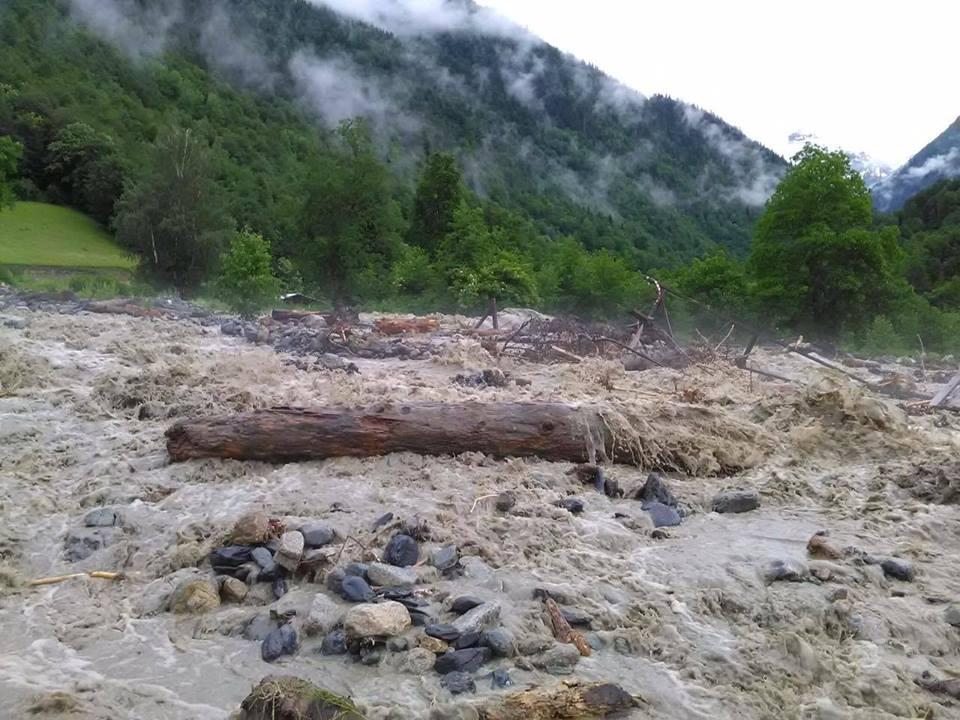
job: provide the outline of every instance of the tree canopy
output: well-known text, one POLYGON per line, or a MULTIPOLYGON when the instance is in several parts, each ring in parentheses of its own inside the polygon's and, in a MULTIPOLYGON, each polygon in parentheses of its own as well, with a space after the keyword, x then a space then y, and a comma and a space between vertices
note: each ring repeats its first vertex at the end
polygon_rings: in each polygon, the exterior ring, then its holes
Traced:
POLYGON ((17 167, 22 151, 21 147, 16 141, 9 137, 0 137, 0 210, 14 201, 13 181, 17 173, 17 167))

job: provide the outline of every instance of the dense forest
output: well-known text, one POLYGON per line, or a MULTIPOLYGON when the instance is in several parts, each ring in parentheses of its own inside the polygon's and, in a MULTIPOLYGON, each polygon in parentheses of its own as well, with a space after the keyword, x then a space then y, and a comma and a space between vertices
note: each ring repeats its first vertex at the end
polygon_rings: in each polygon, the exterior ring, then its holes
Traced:
MULTIPOLYGON (((428 309, 480 309, 492 299, 599 318, 632 309, 647 288, 642 273, 654 271, 677 289, 740 317, 877 349, 910 349, 922 333, 927 349, 953 349, 960 329, 958 186, 944 182, 918 195, 896 216, 874 216, 868 191, 845 155, 808 146, 790 166, 712 115, 665 97, 642 98, 593 69, 514 29, 507 33, 463 26, 414 35, 392 33, 301 0, 175 2, 171 0, 10 0, 0 9, 0 201, 41 200, 76 207, 98 220, 140 259, 141 272, 155 284, 189 293, 214 291, 248 314, 281 290, 301 290, 332 302, 428 309)), ((686 307, 687 317, 704 327, 714 320, 686 307)))

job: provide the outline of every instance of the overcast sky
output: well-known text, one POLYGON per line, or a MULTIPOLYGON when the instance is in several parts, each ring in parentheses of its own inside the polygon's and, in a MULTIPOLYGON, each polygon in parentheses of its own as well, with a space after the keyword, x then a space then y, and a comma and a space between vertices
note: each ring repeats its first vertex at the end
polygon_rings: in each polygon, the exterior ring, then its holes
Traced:
POLYGON ((646 95, 662 92, 712 111, 778 152, 787 152, 786 138, 792 131, 815 132, 824 143, 866 153, 893 165, 900 165, 960 116, 960 35, 960 0, 687 0, 479 0, 563 50, 589 62, 646 95))

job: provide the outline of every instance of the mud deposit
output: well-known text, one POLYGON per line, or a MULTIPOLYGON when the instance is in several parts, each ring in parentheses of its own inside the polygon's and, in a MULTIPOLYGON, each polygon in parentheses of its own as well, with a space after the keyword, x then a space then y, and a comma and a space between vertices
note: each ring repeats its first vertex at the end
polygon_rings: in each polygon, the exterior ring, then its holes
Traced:
MULTIPOLYGON (((725 367, 627 373, 613 364, 593 360, 578 366, 504 365, 530 386, 478 389, 453 384, 453 375, 493 364, 473 340, 455 341, 439 359, 414 361, 358 361, 360 375, 297 370, 275 353, 191 322, 84 314, 70 316, 7 308, 12 327, 0 327, 0 718, 53 717, 158 720, 229 717, 254 685, 269 673, 295 674, 355 700, 369 718, 476 718, 472 706, 500 694, 563 680, 530 662, 554 645, 548 618, 533 590, 546 587, 591 619, 584 633, 596 649, 571 667, 569 677, 616 682, 640 699, 636 718, 960 718, 960 701, 916 684, 924 671, 937 680, 960 674, 960 631, 948 623, 950 605, 960 602, 957 417, 947 412, 910 418, 892 402, 862 394, 845 380, 822 375, 795 358, 763 352, 761 365, 804 380, 804 384, 771 383, 725 367), (321 583, 291 581, 289 594, 274 602, 269 584, 254 586, 245 601, 202 614, 173 614, 156 607, 165 575, 200 565, 243 513, 260 509, 294 527, 309 519, 328 523, 342 539, 353 535, 378 556, 393 530, 371 528, 385 512, 424 529, 423 552, 453 542, 462 552, 462 576, 438 579, 421 569, 434 614, 445 622, 444 599, 469 594, 501 603, 501 625, 511 631, 524 658, 499 659, 475 673, 477 693, 452 697, 435 672, 410 673, 402 652, 385 652, 379 666, 317 653, 322 638, 301 632, 321 583), (569 474, 570 465, 469 455, 444 459, 407 454, 276 466, 213 460, 168 465, 162 432, 179 418, 279 405, 351 404, 429 399, 602 401, 631 416, 648 418, 644 448, 684 448, 689 472, 664 475, 687 513, 681 525, 653 534, 649 513, 633 498, 648 472, 620 465, 606 468, 627 493, 611 499, 569 474), (269 665, 243 628, 271 610, 294 610, 302 644, 297 654, 269 665), (84 531, 85 515, 101 505, 118 511, 123 523, 103 530, 101 545, 81 560, 68 561, 69 534, 84 531), (715 494, 734 487, 759 491, 761 507, 738 515, 710 512, 715 494), (24 585, 31 578, 88 570, 122 571, 121 582, 83 578, 41 588, 24 585), (879 560, 901 558, 914 568, 912 582, 886 577, 879 560), (837 558, 810 558, 807 541, 824 529, 837 558), (798 581, 768 581, 775 565, 800 568, 798 581), (514 688, 493 690, 489 672, 508 668, 514 688), (568 495, 582 499, 585 511, 575 515, 553 504, 568 495), (512 490, 515 506, 498 511, 494 495, 512 490)), ((369 559, 357 543, 347 542, 340 563, 369 559)))

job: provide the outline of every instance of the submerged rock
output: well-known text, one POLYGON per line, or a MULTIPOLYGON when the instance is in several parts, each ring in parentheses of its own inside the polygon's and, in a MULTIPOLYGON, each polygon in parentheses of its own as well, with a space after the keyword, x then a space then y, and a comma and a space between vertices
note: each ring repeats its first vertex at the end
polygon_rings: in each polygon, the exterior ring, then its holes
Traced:
POLYGON ((760 506, 760 498, 758 493, 753 490, 732 490, 722 492, 715 496, 712 502, 712 511, 719 513, 741 513, 753 510, 760 506))
POLYGON ((407 567, 415 565, 419 559, 419 547, 416 541, 410 536, 402 533, 397 533, 389 541, 384 551, 384 562, 399 567, 407 567))
POLYGON ((88 527, 108 527, 122 525, 122 520, 120 514, 112 508, 100 507, 92 510, 87 513, 84 519, 84 524, 88 527))
POLYGON ((241 635, 246 639, 252 641, 262 642, 271 632, 279 627, 277 620, 266 613, 256 615, 250 620, 244 628, 241 635))
POLYGON ((509 672, 505 669, 502 668, 495 670, 491 673, 492 685, 493 689, 500 689, 512 686, 514 684, 509 672))
POLYGON ((377 604, 363 604, 355 606, 348 611, 344 619, 344 628, 349 639, 364 638, 387 637, 399 635, 406 631, 411 625, 411 620, 408 610, 402 605, 392 600, 377 604))
POLYGON ((555 505, 568 511, 573 514, 578 514, 583 512, 584 508, 584 504, 581 499, 574 497, 566 497, 555 502, 555 505))
POLYGON ((299 645, 297 634, 292 625, 285 624, 270 632, 264 640, 261 646, 261 657, 266 662, 272 662, 284 655, 292 655, 297 652, 299 645))
POLYGON ((802 581, 807 577, 808 571, 806 564, 798 560, 792 559, 776 559, 768 564, 763 572, 764 581, 768 584, 778 581, 798 582, 802 581))
POLYGON ((572 626, 580 626, 590 628, 592 621, 592 617, 587 613, 577 608, 568 606, 560 606, 560 612, 564 619, 572 626))
POLYGON ((453 672, 472 672, 478 669, 489 660, 492 654, 489 648, 483 647, 479 648, 472 648, 448 652, 437 657, 433 668, 440 674, 447 674, 453 672))
POLYGON ((363 715, 349 699, 327 691, 305 680, 290 676, 268 676, 261 681, 242 702, 238 720, 363 720, 363 715))
POLYGON ((448 690, 453 695, 468 693, 472 693, 476 691, 476 686, 474 680, 468 673, 459 671, 455 671, 445 674, 441 679, 441 686, 448 690))
POLYGON ((944 614, 944 618, 947 623, 955 627, 960 627, 960 606, 956 605, 951 605, 946 610, 944 614))
POLYGON ((171 599, 170 608, 172 612, 180 614, 193 613, 201 613, 216 609, 220 606, 220 595, 216 584, 209 579, 201 578, 187 579, 177 587, 171 599))
POLYGON ((113 543, 119 535, 119 530, 114 527, 88 527, 69 530, 64 540, 65 558, 68 562, 76 562, 86 559, 99 550, 113 543))
POLYGON ((495 499, 495 506, 498 511, 503 512, 507 512, 513 508, 516 504, 516 497, 514 493, 510 491, 500 493, 495 499))
POLYGON ((895 558, 888 558, 880 564, 885 576, 908 583, 914 579, 914 570, 911 564, 907 561, 895 558))
POLYGON ((237 570, 246 563, 252 561, 252 548, 248 546, 238 545, 232 545, 212 551, 209 556, 209 560, 215 572, 222 574, 235 575, 237 570))
POLYGON ((427 649, 421 647, 417 647, 410 650, 403 654, 398 664, 398 669, 402 672, 418 675, 422 675, 427 672, 433 667, 435 660, 435 655, 427 649))
POLYGON ((304 628, 308 635, 326 634, 341 622, 344 614, 342 607, 324 593, 320 592, 314 596, 304 628))
POLYGON ((580 661, 581 655, 578 649, 574 645, 557 643, 549 649, 531 659, 533 666, 554 675, 566 675, 571 673, 575 665, 580 661))

